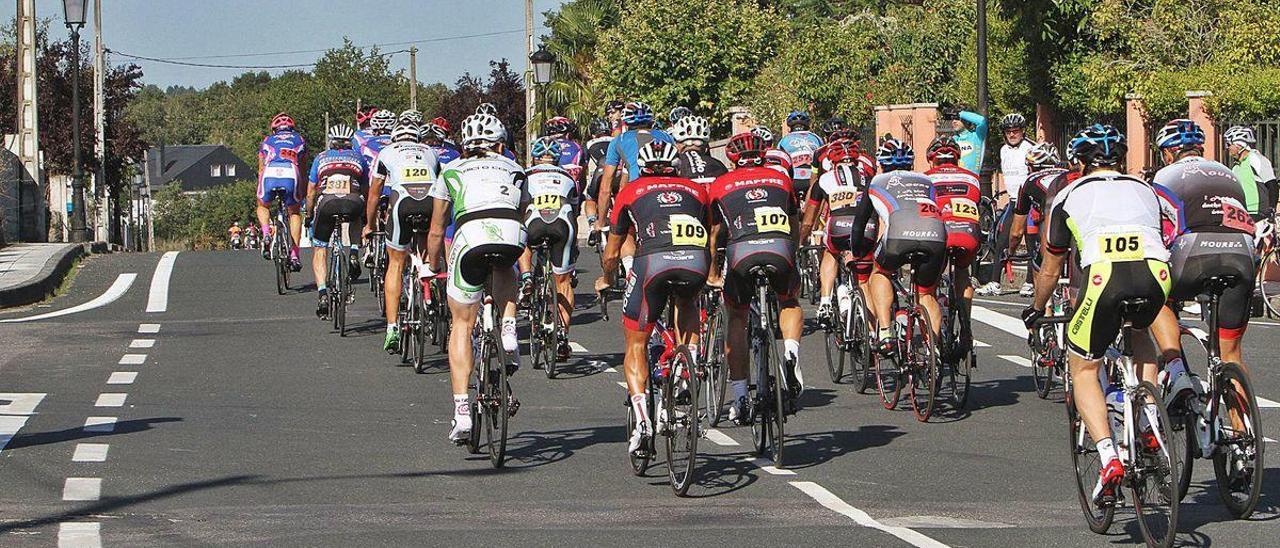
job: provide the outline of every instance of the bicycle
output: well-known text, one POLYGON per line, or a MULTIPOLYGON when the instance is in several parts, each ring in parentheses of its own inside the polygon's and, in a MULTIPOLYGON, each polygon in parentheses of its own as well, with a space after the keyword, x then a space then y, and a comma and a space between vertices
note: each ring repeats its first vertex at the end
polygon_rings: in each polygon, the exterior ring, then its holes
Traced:
POLYGON ((974 280, 981 280, 979 275, 983 266, 992 264, 999 260, 1003 250, 999 248, 999 234, 1003 226, 1005 217, 1011 213, 1010 201, 1003 207, 996 206, 1000 198, 1007 195, 1007 191, 998 191, 993 197, 983 196, 979 202, 979 246, 977 254, 971 265, 971 274, 974 280))
POLYGON ((1219 299, 1226 289, 1245 282, 1232 275, 1206 279, 1201 287, 1208 296, 1200 299, 1208 333, 1204 339, 1182 326, 1182 334, 1191 336, 1203 345, 1207 357, 1208 389, 1203 396, 1186 395, 1170 403, 1168 410, 1175 430, 1183 430, 1182 455, 1184 462, 1178 484, 1179 499, 1185 496, 1190 484, 1194 458, 1212 458, 1220 497, 1230 513, 1238 519, 1248 518, 1256 508, 1262 487, 1264 446, 1260 415, 1250 378, 1240 364, 1222 361, 1220 353, 1219 318, 1219 299))
POLYGON ((290 254, 293 244, 291 234, 289 230, 288 214, 285 204, 286 190, 278 188, 271 191, 270 200, 272 212, 272 235, 270 245, 270 255, 275 268, 277 288, 278 294, 283 295, 289 290, 290 254))
POLYGON ((373 262, 369 275, 370 289, 378 303, 379 313, 385 313, 385 278, 388 260, 385 247, 386 233, 381 221, 379 220, 377 229, 369 234, 368 243, 373 262))
POLYGON ((836 305, 829 322, 824 326, 825 350, 826 361, 832 382, 838 384, 843 377, 847 354, 851 354, 854 350, 851 341, 854 335, 853 330, 856 326, 852 321, 851 315, 855 313, 851 306, 852 292, 848 285, 851 278, 847 264, 841 261, 835 281, 836 305))
POLYGON ((977 357, 971 341, 966 349, 963 345, 960 335, 964 329, 970 329, 970 313, 964 302, 964 297, 954 281, 954 264, 966 250, 953 247, 948 250, 948 263, 940 279, 938 291, 942 322, 940 329, 939 349, 941 358, 939 372, 940 384, 939 391, 944 388, 950 393, 950 399, 956 410, 962 410, 967 403, 973 370, 977 368, 977 357))
POLYGON ((428 267, 422 260, 420 242, 427 231, 429 222, 424 214, 410 214, 404 219, 405 227, 411 234, 410 243, 406 253, 409 264, 405 267, 402 277, 400 307, 397 320, 400 327, 400 351, 402 364, 411 364, 417 373, 426 373, 425 353, 428 339, 439 327, 432 316, 433 310, 426 304, 431 301, 432 289, 430 282, 424 283, 423 273, 428 267))
POLYGON ((729 372, 728 366, 724 363, 725 317, 722 288, 708 286, 700 296, 698 305, 701 315, 697 361, 706 370, 709 381, 704 392, 703 413, 708 419, 710 426, 717 426, 720 422, 725 402, 729 372))
POLYGON ((334 329, 338 330, 341 337, 346 337, 346 309, 348 304, 354 301, 354 292, 349 275, 350 263, 350 248, 343 244, 342 234, 342 223, 351 221, 346 215, 333 215, 334 226, 329 239, 329 263, 327 275, 328 281, 328 313, 334 329))
MULTIPOLYGON (((508 364, 512 363, 512 356, 504 350, 501 341, 501 314, 492 297, 492 268, 484 284, 481 313, 473 329, 473 351, 476 358, 473 370, 474 380, 471 386, 475 391, 470 413, 472 421, 472 430, 466 443, 471 453, 478 454, 483 446, 487 448, 492 465, 496 468, 502 468, 505 462, 508 437, 508 421, 518 407, 511 395, 508 364), (485 444, 481 445, 480 432, 483 428, 485 444)), ((499 253, 483 254, 481 260, 490 263, 507 259, 499 253)))
MULTIPOLYGON (((877 352, 872 353, 877 375, 877 387, 883 408, 890 410, 896 408, 904 382, 908 382, 913 412, 918 421, 926 423, 932 412, 936 396, 938 372, 938 350, 929 318, 918 301, 918 294, 914 291, 908 291, 897 276, 891 276, 891 281, 895 291, 892 326, 896 339, 896 346, 890 359, 877 352)), ((908 252, 906 259, 908 279, 913 279, 915 268, 927 258, 924 251, 908 252)))
POLYGON ((1257 225, 1257 234, 1255 242, 1260 260, 1258 265, 1255 283, 1255 288, 1262 302, 1267 318, 1280 318, 1280 279, 1269 280, 1268 277, 1276 278, 1280 273, 1280 247, 1276 246, 1277 240, 1274 230, 1279 219, 1273 216, 1263 221, 1259 221, 1257 225))
POLYGON ((779 355, 778 326, 778 303, 769 280, 776 274, 776 269, 768 264, 751 268, 747 278, 754 281, 755 293, 751 299, 748 325, 751 354, 753 382, 748 384, 748 400, 750 404, 750 422, 752 426, 753 448, 757 456, 770 453, 775 467, 782 469, 785 465, 784 452, 786 415, 795 413, 795 405, 791 393, 786 386, 784 364, 779 355))
POLYGON ((529 311, 530 327, 529 343, 534 369, 542 368, 548 379, 554 378, 556 374, 557 349, 560 335, 566 329, 560 312, 559 299, 555 277, 552 268, 552 261, 549 243, 545 239, 530 246, 533 257, 533 271, 532 276, 535 286, 529 311))
POLYGON ((1047 399, 1052 390, 1055 379, 1066 389, 1070 378, 1067 363, 1066 330, 1065 323, 1069 322, 1073 309, 1069 295, 1070 279, 1066 277, 1060 277, 1046 309, 1048 319, 1058 320, 1037 327, 1031 336, 1032 340, 1030 355, 1036 392, 1040 399, 1047 399))
POLYGON ((825 249, 823 245, 805 245, 800 248, 797 254, 797 263, 796 267, 800 273, 801 285, 800 297, 809 299, 811 305, 815 305, 819 302, 821 286, 820 275, 821 256, 825 249))
MULTIPOLYGON (((1171 447, 1173 429, 1157 388, 1148 382, 1140 380, 1133 358, 1132 338, 1134 329, 1131 319, 1151 303, 1145 297, 1121 300, 1119 312, 1123 326, 1113 347, 1119 349, 1119 354, 1109 353, 1103 365, 1110 369, 1112 381, 1120 381, 1121 417, 1112 420, 1112 433, 1124 470, 1123 485, 1130 490, 1142 535, 1149 546, 1171 547, 1177 528, 1178 503, 1177 480, 1181 474, 1181 454, 1171 447)), ((1070 442, 1079 502, 1091 532, 1102 534, 1109 529, 1120 499, 1104 501, 1100 508, 1093 503, 1092 491, 1103 464, 1076 409, 1072 390, 1069 384, 1066 399, 1070 442)), ((1067 322, 1066 317, 1047 321, 1042 319, 1036 323, 1067 322)))

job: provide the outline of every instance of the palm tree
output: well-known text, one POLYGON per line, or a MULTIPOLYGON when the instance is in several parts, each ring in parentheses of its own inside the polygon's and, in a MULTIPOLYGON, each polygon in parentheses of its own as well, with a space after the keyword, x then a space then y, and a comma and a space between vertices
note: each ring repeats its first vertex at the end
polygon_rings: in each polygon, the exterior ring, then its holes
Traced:
POLYGON ((602 115, 602 107, 607 99, 593 84, 591 74, 596 62, 594 51, 601 35, 619 23, 621 10, 618 0, 574 0, 564 4, 558 11, 547 13, 552 35, 543 39, 547 47, 557 58, 551 82, 540 96, 544 108, 537 109, 539 124, 544 114, 566 116, 583 128, 594 118, 602 115))

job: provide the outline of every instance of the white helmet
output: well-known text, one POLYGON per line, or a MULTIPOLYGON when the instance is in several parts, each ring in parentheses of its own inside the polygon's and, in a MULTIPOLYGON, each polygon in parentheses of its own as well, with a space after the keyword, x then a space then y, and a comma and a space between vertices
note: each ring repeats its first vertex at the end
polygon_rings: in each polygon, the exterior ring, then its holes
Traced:
POLYGON ((760 125, 752 127, 750 131, 764 140, 768 146, 773 146, 774 142, 774 134, 767 127, 760 125))
POLYGON ((505 140, 506 132, 505 128, 500 120, 494 116, 486 114, 477 114, 469 117, 464 120, 461 128, 462 144, 467 149, 486 149, 505 140))
POLYGON ((1229 144, 1240 144, 1253 145, 1256 141, 1256 137, 1252 128, 1245 126, 1233 126, 1224 133, 1223 138, 1229 144))
POLYGON ((673 128, 671 132, 674 138, 681 143, 694 140, 705 142, 710 141, 710 126, 708 121, 705 117, 689 115, 679 119, 673 128))
POLYGON ((369 120, 369 127, 371 131, 383 131, 390 132, 394 127, 396 123, 396 116, 393 112, 383 109, 374 113, 369 120))
POLYGON ((492 116, 497 116, 497 108, 491 103, 485 102, 479 104, 476 109, 475 114, 479 115, 482 114, 486 114, 492 116))
POLYGON ((393 131, 391 135, 391 142, 397 142, 401 141, 418 142, 421 140, 421 129, 417 124, 405 121, 398 124, 393 131))
POLYGON ((678 155, 675 147, 669 143, 662 141, 655 140, 639 148, 637 156, 637 163, 643 173, 654 173, 665 168, 670 168, 676 160, 678 155))

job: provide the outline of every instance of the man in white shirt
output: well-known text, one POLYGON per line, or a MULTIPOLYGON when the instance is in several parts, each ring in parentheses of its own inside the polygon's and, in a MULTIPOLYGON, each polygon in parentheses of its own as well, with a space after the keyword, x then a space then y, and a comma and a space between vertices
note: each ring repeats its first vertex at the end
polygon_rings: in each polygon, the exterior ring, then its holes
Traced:
MULTIPOLYGON (((1001 208, 1016 201, 1019 190, 1028 178, 1029 172, 1025 162, 1027 152, 1037 144, 1025 138, 1027 120, 1020 114, 1012 113, 1002 117, 1000 125, 1005 141, 999 152, 1000 162, 993 181, 993 194, 997 196, 997 205, 1001 208)), ((985 285, 977 289, 979 295, 1000 295, 1000 262, 997 261, 988 268, 985 285)), ((996 249, 1005 249, 1012 219, 1012 207, 1008 207, 1000 218, 996 249)), ((1030 296, 1032 292, 1031 273, 1029 268, 1026 280, 1019 292, 1024 296, 1030 296)))

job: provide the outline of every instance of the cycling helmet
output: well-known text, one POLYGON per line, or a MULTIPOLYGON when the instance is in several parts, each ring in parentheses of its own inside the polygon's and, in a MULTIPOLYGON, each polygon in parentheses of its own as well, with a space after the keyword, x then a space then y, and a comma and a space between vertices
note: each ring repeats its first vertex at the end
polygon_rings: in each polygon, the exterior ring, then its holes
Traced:
POLYGON ((504 140, 506 133, 505 128, 502 123, 497 117, 486 114, 475 114, 464 120, 461 130, 463 147, 469 150, 487 149, 504 140))
POLYGON ((708 121, 705 117, 691 115, 680 119, 673 128, 673 133, 678 133, 679 137, 676 138, 678 142, 695 141, 710 142, 710 125, 708 121))
POLYGON ((282 112, 273 117, 270 123, 270 130, 275 131, 292 130, 296 128, 296 125, 293 119, 287 114, 282 112))
POLYGON ((559 139, 549 136, 545 136, 539 138, 534 141, 531 147, 532 156, 535 161, 549 155, 554 158, 554 163, 558 164, 562 149, 559 139))
POLYGON ((482 114, 497 117, 497 108, 491 103, 487 102, 483 102, 478 105, 476 109, 475 114, 479 115, 482 114))
POLYGON ((687 107, 681 106, 677 106, 670 111, 668 115, 668 119, 673 128, 682 119, 692 115, 692 111, 687 107))
POLYGON ((763 138, 754 132, 749 132, 738 133, 730 139, 725 149, 726 155, 731 161, 740 166, 753 165, 760 165, 763 160, 764 152, 768 147, 763 138))
POLYGON ((605 104, 604 111, 605 117, 615 112, 622 112, 625 106, 623 102, 618 100, 612 100, 605 104))
POLYGON ((1081 139, 1081 138, 1077 136, 1070 141, 1064 151, 1064 156, 1066 161, 1069 166, 1074 166, 1079 162, 1075 152, 1077 144, 1081 139))
POLYGON ((938 135, 931 143, 927 151, 927 159, 933 163, 944 162, 957 163, 960 156, 960 148, 958 144, 951 135, 938 135))
POLYGON ((404 123, 408 122, 417 125, 422 125, 424 122, 424 117, 422 112, 412 109, 401 112, 398 119, 398 123, 404 123))
POLYGON ((419 125, 411 122, 401 122, 395 128, 391 134, 391 142, 397 142, 402 141, 419 142, 422 136, 422 132, 419 125))
POLYGON ((354 130, 349 126, 344 123, 339 123, 331 126, 328 130, 327 135, 330 142, 337 142, 350 143, 350 140, 354 134, 354 130))
POLYGON ((758 125, 753 127, 749 130, 763 139, 767 147, 772 147, 775 141, 774 134, 766 126, 758 125))
POLYGON ((1025 129, 1027 125, 1027 121, 1025 117, 1017 113, 1011 113, 1006 115, 1001 119, 1000 126, 1002 131, 1015 128, 1025 129))
POLYGON ((673 165, 677 157, 676 148, 671 144, 664 141, 654 140, 639 149, 637 157, 637 163, 642 172, 653 174, 667 173, 674 170, 673 165))
POLYGON ((838 140, 830 144, 825 151, 826 158, 830 160, 833 164, 839 164, 847 162, 855 162, 860 158, 861 154, 860 150, 856 143, 848 140, 838 140))
POLYGON ((446 135, 452 132, 451 125, 447 119, 443 117, 435 117, 430 121, 430 125, 437 127, 446 135))
POLYGON ((568 118, 561 116, 556 116, 545 121, 543 125, 543 135, 559 135, 572 133, 573 127, 573 122, 568 118))
POLYGON ((1127 140, 1123 133, 1111 125, 1095 124, 1080 132, 1072 142, 1072 148, 1077 159, 1086 165, 1099 166, 1114 166, 1120 163, 1127 150, 1127 140))
POLYGON ((374 113, 369 120, 369 130, 376 132, 381 131, 390 132, 394 127, 396 123, 396 115, 388 110, 382 109, 374 113))
POLYGON ((792 131, 803 130, 807 130, 811 122, 811 117, 807 112, 799 111, 793 111, 786 117, 786 124, 792 131))
POLYGON ((596 118, 591 121, 589 125, 589 131, 592 137, 605 136, 610 135, 612 131, 611 126, 607 120, 596 118))
POLYGON ((1044 142, 1035 145, 1026 153, 1025 160, 1026 165, 1034 170, 1054 167, 1058 167, 1059 161, 1058 150, 1052 143, 1044 142))
POLYGON ((1223 136, 1226 143, 1231 144, 1237 144, 1252 145, 1256 143, 1256 137, 1253 129, 1246 126, 1233 126, 1226 131, 1223 136))
POLYGON ((654 116, 651 107, 643 102, 635 101, 626 104, 622 110, 622 121, 629 126, 648 124, 654 122, 654 116))
POLYGON ((1206 140, 1204 131, 1193 121, 1189 119, 1175 119, 1170 121, 1159 130, 1155 137, 1156 146, 1161 149, 1170 148, 1179 148, 1199 146, 1204 144, 1206 140))
POLYGON ((846 123, 841 117, 831 117, 822 124, 821 131, 830 138, 832 134, 838 131, 846 129, 846 123))
POLYGON ((832 132, 827 136, 827 140, 830 142, 841 140, 847 140, 856 142, 860 141, 860 137, 855 130, 847 128, 841 128, 832 132))
POLYGON ((367 129, 370 118, 380 109, 374 106, 368 106, 362 111, 356 111, 356 121, 358 129, 367 129))
POLYGON ((911 146, 897 139, 891 138, 881 143, 877 150, 877 162, 883 167, 890 169, 908 169, 914 165, 914 151, 911 146))

